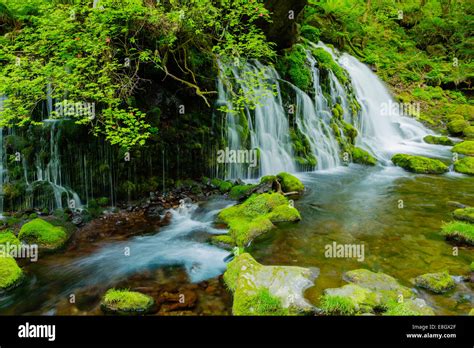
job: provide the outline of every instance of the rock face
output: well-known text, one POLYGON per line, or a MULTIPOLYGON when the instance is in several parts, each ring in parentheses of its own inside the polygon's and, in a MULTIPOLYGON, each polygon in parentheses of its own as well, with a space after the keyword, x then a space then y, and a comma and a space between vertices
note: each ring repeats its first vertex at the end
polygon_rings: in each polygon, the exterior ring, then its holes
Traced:
POLYGON ((443 293, 449 291, 455 287, 455 283, 451 276, 446 272, 442 272, 438 273, 430 273, 421 275, 415 278, 415 284, 419 287, 427 289, 435 293, 443 293))
POLYGON ((104 296, 101 303, 102 310, 106 313, 126 315, 135 315, 146 314, 152 311, 155 306, 155 302, 152 297, 138 292, 125 290, 109 289, 104 296))
POLYGON ((265 0, 265 8, 271 12, 271 23, 265 22, 260 25, 264 31, 269 41, 276 42, 278 49, 283 49, 291 47, 296 41, 298 32, 296 19, 307 3, 307 0, 287 0, 283 1, 279 0, 265 0))
POLYGON ((423 299, 415 299, 414 294, 410 289, 398 283, 396 279, 384 273, 377 273, 364 269, 358 269, 345 273, 343 279, 350 283, 339 288, 325 289, 321 301, 321 308, 326 314, 333 315, 351 315, 369 313, 378 313, 383 312, 388 315, 434 315, 434 312, 426 304, 423 299))
POLYGON ((68 235, 62 227, 55 226, 44 220, 39 218, 30 221, 23 225, 17 237, 22 241, 32 244, 37 244, 41 249, 50 251, 59 249, 65 244, 68 238, 68 235))
POLYGON ((218 220, 226 223, 229 227, 229 233, 234 245, 241 247, 246 246, 257 237, 268 232, 275 227, 274 223, 285 222, 294 222, 299 221, 301 217, 297 209, 291 206, 286 197, 278 193, 266 193, 259 195, 255 195, 246 200, 244 203, 223 209, 218 216, 218 220))
POLYGON ((314 307, 303 297, 303 291, 314 285, 314 281, 319 274, 319 270, 315 268, 306 268, 290 266, 266 266, 259 264, 249 253, 243 253, 230 262, 224 275, 224 281, 234 295, 234 301, 232 310, 234 315, 268 315, 299 314, 310 313, 314 311, 314 307))
POLYGON ((408 171, 416 173, 425 174, 441 174, 447 172, 449 169, 444 163, 438 160, 424 157, 422 156, 417 156, 402 154, 398 154, 392 157, 392 162, 396 165, 403 168, 408 171))

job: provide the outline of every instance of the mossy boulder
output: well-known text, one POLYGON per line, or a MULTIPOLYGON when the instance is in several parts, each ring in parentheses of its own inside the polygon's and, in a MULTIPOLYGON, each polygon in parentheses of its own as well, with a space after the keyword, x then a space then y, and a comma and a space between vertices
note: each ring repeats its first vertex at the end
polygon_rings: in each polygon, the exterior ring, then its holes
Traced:
POLYGON ((464 141, 462 142, 457 144, 450 150, 453 152, 461 154, 470 156, 474 156, 474 141, 464 141))
POLYGON ((233 244, 241 247, 246 246, 257 237, 275 228, 273 223, 286 222, 294 222, 299 221, 301 217, 297 209, 290 205, 287 198, 278 193, 265 193, 258 195, 255 194, 248 198, 244 203, 223 209, 218 216, 218 220, 226 223, 229 227, 229 235, 233 240, 233 244))
POLYGON ((455 283, 453 279, 449 274, 450 273, 446 272, 432 273, 424 274, 419 276, 415 278, 415 284, 419 287, 430 290, 435 293, 443 293, 449 291, 455 287, 455 283))
POLYGON ((392 162, 396 165, 403 168, 408 171, 421 174, 441 174, 446 172, 450 169, 444 163, 436 159, 426 158, 428 157, 410 155, 402 154, 397 154, 392 157, 392 162))
POLYGON ((256 185, 250 185, 237 185, 232 187, 229 193, 229 197, 233 199, 239 200, 243 198, 248 196, 249 192, 250 191, 256 187, 256 185))
POLYGON ((472 308, 468 314, 470 316, 474 316, 474 308, 472 308))
POLYGON ((456 244, 461 244, 474 245, 474 224, 469 223, 460 221, 451 221, 453 222, 445 223, 442 227, 442 233, 446 239, 455 243, 456 244))
POLYGON ((101 306, 102 310, 106 313, 126 315, 141 315, 149 313, 155 308, 155 302, 153 298, 147 295, 135 291, 131 291, 124 289, 116 289, 112 288, 106 292, 102 299, 101 306))
POLYGON ((370 165, 372 166, 377 164, 377 160, 371 155, 366 151, 360 148, 356 147, 354 147, 352 151, 352 161, 355 163, 366 165, 370 165))
POLYGON ((433 309, 429 307, 423 299, 417 298, 415 299, 409 299, 399 302, 393 302, 388 305, 386 310, 382 315, 391 316, 426 316, 435 315, 433 309))
POLYGON ((401 285, 392 277, 383 273, 377 273, 364 269, 358 269, 344 273, 344 278, 349 284, 336 288, 325 289, 321 298, 320 304, 321 308, 326 314, 333 315, 350 315, 379 312, 388 308, 389 304, 402 298, 411 298, 413 294, 410 289, 401 285))
POLYGON ((244 253, 237 256, 227 265, 227 269, 224 275, 224 280, 229 289, 233 292, 234 298, 232 313, 235 315, 273 315, 302 314, 314 312, 314 307, 306 301, 303 294, 306 289, 314 285, 314 281, 318 275, 318 270, 314 269, 291 266, 267 266, 259 264, 249 253, 244 253))
POLYGON ((464 137, 466 137, 468 139, 474 139, 474 126, 471 126, 464 128, 463 133, 464 137))
POLYGON ((0 231, 0 244, 4 244, 3 245, 7 244, 12 245, 19 246, 21 243, 17 237, 11 231, 7 230, 5 231, 0 231))
POLYGON ((282 191, 286 193, 289 192, 300 192, 304 191, 304 186, 302 182, 299 179, 294 176, 290 174, 285 172, 280 172, 277 176, 281 184, 282 191))
POLYGON ((427 143, 432 144, 449 146, 453 146, 454 144, 454 142, 449 138, 445 136, 442 136, 426 135, 423 140, 427 143))
POLYGON ((459 173, 470 175, 474 175, 474 157, 465 157, 460 159, 454 163, 454 170, 459 173))
POLYGON ((447 124, 448 132, 449 130, 450 134, 456 135, 459 135, 463 133, 464 129, 470 126, 469 122, 463 119, 456 119, 451 121, 447 124))
POLYGON ((8 255, 0 255, 0 290, 7 290, 19 284, 23 277, 23 273, 21 269, 14 258, 8 255))
POLYGON ((231 250, 232 248, 235 244, 234 240, 230 235, 224 234, 225 235, 220 235, 212 236, 211 239, 211 243, 221 248, 231 250))
POLYGON ((457 209, 453 212, 453 217, 457 220, 466 221, 472 223, 474 223, 474 207, 467 207, 469 208, 457 209))
POLYGON ((68 238, 68 235, 65 230, 61 227, 55 226, 44 220, 39 218, 32 220, 23 225, 18 236, 20 240, 30 244, 37 244, 41 248, 47 250, 55 250, 60 248, 64 245, 68 238))

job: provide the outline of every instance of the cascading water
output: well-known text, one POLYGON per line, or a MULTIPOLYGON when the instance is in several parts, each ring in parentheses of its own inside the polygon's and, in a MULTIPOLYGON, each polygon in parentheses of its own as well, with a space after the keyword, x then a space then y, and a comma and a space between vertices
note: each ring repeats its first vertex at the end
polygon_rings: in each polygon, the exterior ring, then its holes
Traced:
MULTIPOLYGON (((256 75, 258 71, 263 71, 264 79, 271 85, 276 86, 277 93, 263 98, 254 110, 246 109, 242 116, 229 111, 226 115, 226 128, 227 142, 230 149, 239 150, 257 148, 260 154, 258 176, 273 174, 283 171, 295 172, 298 168, 292 148, 290 131, 301 133, 309 142, 312 154, 317 160, 317 165, 304 170, 321 170, 334 168, 341 165, 341 148, 337 140, 346 137, 342 131, 333 126, 335 122, 332 109, 337 104, 342 110, 342 123, 350 124, 359 132, 355 140, 355 145, 365 149, 377 158, 382 165, 389 165, 391 157, 396 153, 402 153, 428 155, 444 157, 443 147, 427 144, 421 140, 431 132, 415 119, 404 115, 400 110, 390 107, 396 104, 381 80, 365 65, 347 53, 341 54, 321 43, 316 44, 310 43, 311 48, 322 48, 331 55, 333 59, 348 75, 350 83, 342 84, 331 70, 326 70, 327 95, 323 93, 321 74, 317 60, 308 48, 307 57, 313 80, 313 98, 297 87, 287 82, 295 96, 296 104, 293 131, 290 124, 291 117, 285 108, 280 89, 281 78, 273 67, 267 67, 257 62, 247 63, 240 69, 232 67, 234 86, 229 87, 229 81, 223 81, 223 77, 218 82, 219 105, 225 105, 232 110, 231 89, 262 95, 266 92, 261 88, 255 92, 239 82, 247 71, 256 75), (246 142, 242 133, 245 121, 248 126, 251 142, 246 142), (355 99, 360 106, 360 110, 355 111, 351 108, 350 101, 355 99)), ((226 164, 224 177, 229 178, 250 178, 256 176, 250 173, 247 166, 239 163, 226 164)))
MULTIPOLYGON (((3 136, 3 127, 1 127, 0 130, 0 217, 1 219, 4 207, 4 193, 3 188, 4 184, 5 172, 4 168, 5 154, 3 136)), ((4 105, 4 100, 7 99, 3 96, 0 96, 0 112, 3 111, 4 105)))

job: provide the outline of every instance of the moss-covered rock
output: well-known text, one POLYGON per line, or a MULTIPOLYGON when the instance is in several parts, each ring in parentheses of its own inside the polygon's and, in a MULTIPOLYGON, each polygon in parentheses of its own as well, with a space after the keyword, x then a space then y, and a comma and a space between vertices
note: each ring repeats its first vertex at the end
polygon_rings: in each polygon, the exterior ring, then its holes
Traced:
POLYGON ((435 293, 443 293, 449 291, 455 287, 455 282, 446 270, 445 272, 433 273, 424 274, 419 276, 415 278, 415 284, 419 287, 430 290, 435 293))
POLYGON ((55 226, 44 220, 39 218, 37 218, 23 225, 18 236, 20 240, 30 244, 37 244, 40 248, 48 250, 55 250, 62 247, 68 239, 68 235, 63 228, 55 226))
POLYGON ((220 235, 212 236, 211 239, 211 243, 221 248, 231 250, 234 245, 235 247, 235 243, 234 240, 230 235, 224 234, 225 235, 220 235))
POLYGON ((320 301, 320 307, 327 315, 353 315, 359 313, 373 312, 373 308, 377 307, 378 303, 374 292, 370 290, 354 284, 348 284, 338 288, 325 289, 320 301))
POLYGON ((107 313, 126 315, 136 315, 147 314, 153 310, 155 303, 154 299, 151 297, 142 293, 123 289, 116 289, 112 288, 107 291, 102 299, 101 306, 102 310, 107 313))
POLYGON ((474 157, 465 157, 461 159, 460 159, 454 163, 454 170, 457 172, 464 174, 470 175, 474 175, 474 157))
POLYGON ((457 220, 466 221, 472 223, 474 223, 474 207, 467 207, 469 208, 456 209, 453 213, 453 217, 457 220))
POLYGON ((442 145, 449 146, 453 146, 454 144, 454 142, 449 138, 445 136, 440 136, 428 135, 424 137, 424 141, 427 143, 432 144, 442 145))
POLYGON ((280 181, 283 192, 300 192, 304 191, 304 186, 302 182, 297 178, 294 176, 290 174, 285 172, 282 172, 277 175, 277 177, 280 181))
POLYGON ((11 231, 7 230, 5 231, 0 231, 0 244, 7 244, 12 245, 19 246, 21 243, 17 237, 11 231))
POLYGON ((464 127, 463 133, 464 137, 468 139, 474 139, 474 126, 469 126, 465 128, 464 127))
POLYGON ((455 221, 444 224, 442 227, 442 233, 446 239, 455 243, 456 244, 461 244, 474 245, 474 224, 458 221, 455 221))
POLYGON ((377 164, 377 160, 366 151, 360 148, 356 147, 354 147, 352 151, 352 159, 354 163, 362 164, 366 165, 370 165, 372 166, 377 164))
POLYGON ((404 154, 397 154, 392 157, 392 162, 396 165, 403 168, 408 171, 416 173, 429 174, 439 174, 447 172, 450 169, 444 163, 438 160, 425 157, 421 156, 408 155, 404 154))
POLYGON ((474 156, 474 141, 464 141, 462 142, 457 144, 450 150, 453 152, 461 154, 470 156, 474 156))
POLYGON ((229 289, 234 293, 234 300, 232 311, 234 315, 275 315, 298 314, 312 312, 315 308, 305 300, 303 293, 307 288, 314 285, 314 281, 318 274, 317 269, 312 269, 290 266, 267 266, 259 264, 249 253, 244 253, 237 256, 228 264, 226 272, 224 274, 224 280, 229 289))
POLYGON ((292 222, 299 221, 301 218, 296 208, 290 206, 288 200, 282 195, 278 193, 265 193, 260 195, 253 195, 244 202, 244 203, 223 209, 218 216, 218 220, 226 223, 229 227, 229 236, 233 239, 234 245, 241 246, 246 246, 255 238, 275 228, 273 222, 292 222))
POLYGON ((447 125, 448 130, 451 134, 455 135, 459 135, 463 133, 464 129, 470 126, 469 122, 463 119, 457 119, 450 121, 447 125))
POLYGON ((468 314, 470 316, 474 316, 474 308, 472 308, 468 314))
POLYGON ((21 269, 16 262, 14 258, 8 255, 0 255, 0 290, 6 290, 11 288, 19 284, 23 277, 23 273, 21 269))
POLYGON ((256 185, 250 185, 252 184, 248 185, 237 185, 232 187, 229 193, 229 197, 233 199, 239 200, 247 196, 249 191, 250 191, 256 187, 256 185))
POLYGON ((416 298, 418 299, 409 299, 399 302, 393 302, 388 305, 386 310, 382 315, 393 316, 420 316, 435 315, 433 309, 429 307, 423 299, 416 298))

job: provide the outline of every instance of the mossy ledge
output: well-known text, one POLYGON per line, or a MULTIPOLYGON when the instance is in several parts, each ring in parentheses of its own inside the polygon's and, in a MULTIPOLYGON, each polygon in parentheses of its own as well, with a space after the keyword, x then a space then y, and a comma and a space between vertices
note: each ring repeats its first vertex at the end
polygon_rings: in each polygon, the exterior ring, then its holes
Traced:
MULTIPOLYGON (((226 208, 221 211, 218 216, 218 220, 228 224, 229 230, 228 236, 232 239, 225 238, 226 244, 232 240, 232 245, 242 247, 246 246, 257 237, 275 228, 274 223, 287 222, 296 222, 302 219, 297 209, 290 205, 288 199, 279 193, 265 193, 259 195, 255 194, 248 198, 244 203, 226 208)), ((214 239, 215 243, 220 240, 214 239)))
POLYGON ((433 159, 421 156, 408 155, 404 154, 396 154, 391 159, 394 164, 408 171, 420 174, 441 174, 447 172, 449 169, 447 165, 437 159, 433 159))
POLYGON ((41 249, 51 251, 57 250, 63 247, 68 238, 68 235, 62 227, 55 226, 44 220, 39 218, 30 221, 23 225, 19 233, 18 238, 22 241, 31 244, 37 244, 41 249))
POLYGON ((249 253, 242 253, 234 258, 228 265, 224 277, 225 284, 233 292, 234 298, 232 310, 233 315, 288 315, 309 314, 314 312, 314 307, 306 301, 303 294, 306 289, 314 285, 314 281, 319 274, 319 270, 315 268, 306 268, 291 266, 267 266, 259 264, 249 253))
POLYGON ((141 315, 149 313, 155 308, 155 302, 153 298, 142 293, 125 289, 118 289, 112 288, 107 291, 102 299, 101 308, 105 313, 125 315, 141 315))

